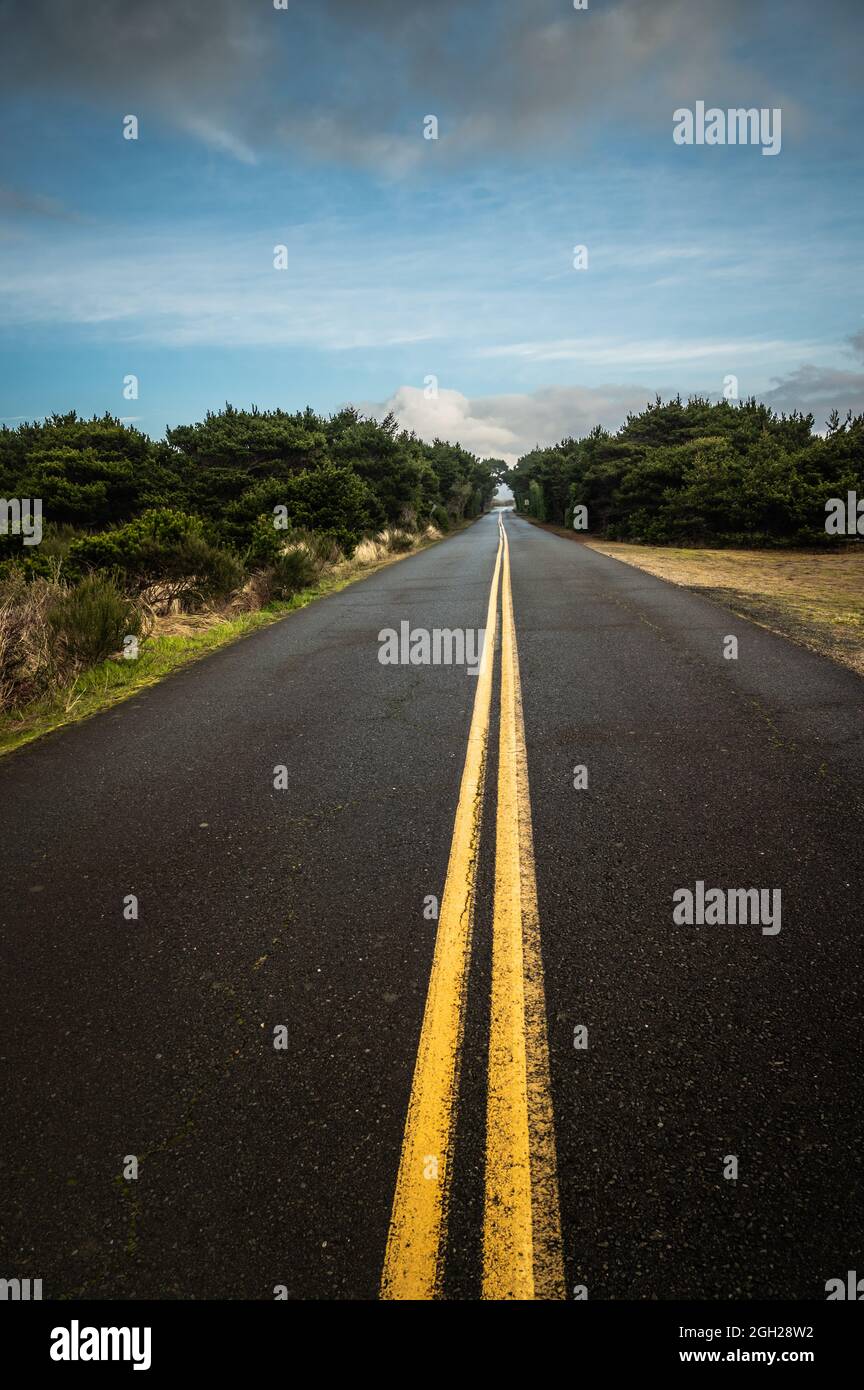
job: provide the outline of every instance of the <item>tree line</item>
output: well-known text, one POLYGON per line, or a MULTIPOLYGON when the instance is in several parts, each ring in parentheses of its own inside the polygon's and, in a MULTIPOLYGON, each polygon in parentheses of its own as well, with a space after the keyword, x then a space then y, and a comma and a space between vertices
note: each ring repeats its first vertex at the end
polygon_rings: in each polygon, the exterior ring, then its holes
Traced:
POLYGON ((508 478, 518 510, 543 521, 571 527, 576 506, 587 508, 587 531, 604 538, 634 542, 723 546, 814 545, 837 544, 836 536, 826 534, 826 503, 851 491, 864 498, 864 415, 831 413, 823 434, 814 432, 814 414, 779 414, 753 398, 737 403, 692 397, 685 402, 678 396, 664 403, 659 396, 614 433, 598 426, 580 438, 568 438, 552 448, 537 448, 522 456, 508 478))
POLYGON ((70 412, 0 432, 0 715, 61 696, 110 657, 137 657, 138 646, 153 633, 157 617, 208 609, 218 619, 290 602, 347 561, 361 569, 478 515, 490 505, 504 466, 437 439, 429 444, 400 428, 392 415, 378 422, 349 407, 327 417, 312 412, 240 410, 228 405, 200 422, 171 428, 158 442, 112 415, 87 419, 70 412), (22 527, 20 517, 38 504, 40 534, 22 527))
POLYGON ((484 462, 459 446, 437 440, 427 444, 399 427, 392 415, 379 422, 350 407, 326 418, 308 408, 302 412, 239 410, 230 405, 197 423, 170 428, 159 442, 110 415, 85 419, 72 412, 0 430, 0 497, 42 498, 47 543, 28 551, 17 535, 0 536, 0 561, 14 560, 39 573, 59 550, 73 568, 116 560, 148 530, 167 541, 194 534, 249 567, 277 553, 286 529, 328 537, 349 557, 361 538, 389 526, 417 530, 432 524, 443 530, 486 509, 495 493, 500 469, 494 461, 484 462), (273 517, 282 520, 282 537, 273 517))

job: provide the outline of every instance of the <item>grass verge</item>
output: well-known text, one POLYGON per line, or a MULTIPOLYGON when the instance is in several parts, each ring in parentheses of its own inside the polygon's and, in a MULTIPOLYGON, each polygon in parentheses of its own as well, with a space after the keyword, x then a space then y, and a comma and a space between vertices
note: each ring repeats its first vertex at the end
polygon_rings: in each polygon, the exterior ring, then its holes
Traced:
POLYGON ((590 539, 556 526, 543 525, 548 530, 724 604, 734 612, 864 675, 864 546, 854 544, 834 551, 790 550, 741 550, 652 546, 590 539))
POLYGON ((72 685, 0 717, 0 757, 65 725, 83 720, 155 684, 174 671, 261 628, 266 627, 318 599, 338 591, 386 567, 458 533, 466 526, 455 526, 443 537, 420 540, 411 551, 395 553, 346 573, 348 561, 337 566, 335 574, 322 576, 314 586, 304 589, 285 601, 274 602, 256 611, 242 613, 193 631, 155 634, 143 644, 135 661, 112 657, 81 674, 72 685))

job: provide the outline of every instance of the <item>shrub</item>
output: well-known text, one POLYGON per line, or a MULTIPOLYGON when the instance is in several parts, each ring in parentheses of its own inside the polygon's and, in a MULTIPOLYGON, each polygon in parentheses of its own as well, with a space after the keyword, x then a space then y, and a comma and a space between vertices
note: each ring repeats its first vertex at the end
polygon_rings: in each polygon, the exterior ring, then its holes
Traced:
POLYGON ((243 589, 232 602, 232 609, 237 612, 255 612, 268 605, 274 598, 272 567, 255 571, 249 578, 243 589))
POLYGON ((529 485, 529 514, 537 520, 544 523, 546 519, 546 508, 543 487, 537 480, 532 479, 529 485))
POLYGON ((39 547, 40 554, 51 559, 64 560, 72 543, 82 535, 74 526, 67 524, 54 524, 49 522, 45 525, 42 542, 39 547))
POLYGON ((152 598, 167 610, 175 600, 188 612, 203 603, 224 598, 243 583, 243 565, 231 551, 211 544, 205 539, 200 519, 172 509, 157 509, 116 530, 74 541, 69 548, 67 568, 71 576, 83 576, 87 571, 104 570, 122 575, 126 587, 133 593, 150 592, 152 598))
POLYGON ((82 669, 98 662, 120 648, 126 635, 141 635, 144 620, 139 604, 123 591, 109 575, 92 575, 72 587, 39 577, 26 581, 23 571, 0 582, 0 710, 8 711, 71 683, 82 669))
POLYGON ((314 556, 301 544, 293 546, 280 555, 270 570, 272 594, 274 598, 286 598, 312 585, 319 574, 319 567, 314 556))
POLYGON ((70 574, 82 577, 89 570, 116 570, 123 573, 132 587, 140 590, 165 577, 169 568, 169 559, 190 537, 202 537, 202 523, 199 518, 170 508, 151 509, 126 525, 112 530, 73 541, 68 550, 67 567, 70 574))
POLYGON ((223 548, 211 545, 199 535, 191 534, 184 540, 164 553, 164 589, 170 589, 172 598, 177 599, 184 610, 189 611, 201 603, 216 602, 225 598, 242 585, 244 576, 243 565, 233 553, 223 548))
POLYGON ((435 505, 432 510, 431 517, 433 524, 442 532, 447 532, 450 528, 450 519, 446 508, 440 505, 435 505))
POLYGON ((46 612, 47 624, 55 635, 59 648, 58 655, 63 665, 85 667, 94 666, 122 647, 124 636, 140 634, 142 623, 140 608, 120 589, 112 577, 102 574, 87 576, 72 588, 59 593, 49 605, 46 612))
POLYGON ((337 540, 330 534, 307 533, 303 538, 303 542, 319 569, 329 566, 337 565, 344 560, 345 556, 337 540))
POLYGON ((274 564, 281 552, 286 538, 285 531, 274 526, 274 515, 261 514, 255 520, 251 528, 248 544, 243 552, 244 564, 251 569, 274 564))
POLYGON ((326 466, 314 471, 303 471, 287 481, 284 491, 284 499, 290 520, 295 527, 329 536, 349 558, 369 524, 371 494, 359 476, 349 468, 326 466))
POLYGON ((360 542, 355 550, 353 558, 354 562, 361 567, 365 567, 376 564, 382 560, 386 554, 386 547, 378 540, 367 538, 360 542))

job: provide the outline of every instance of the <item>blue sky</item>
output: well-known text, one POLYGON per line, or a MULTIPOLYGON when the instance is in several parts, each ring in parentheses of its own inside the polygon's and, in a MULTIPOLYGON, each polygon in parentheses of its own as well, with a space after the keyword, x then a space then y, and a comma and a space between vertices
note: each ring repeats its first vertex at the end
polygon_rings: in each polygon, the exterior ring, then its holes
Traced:
POLYGON ((603 423, 613 428, 657 391, 721 395, 725 377, 783 409, 864 410, 860 63, 864 9, 857 1, 593 0, 580 12, 567 0, 435 0, 290 0, 283 11, 262 0, 105 0, 80 10, 54 0, 0 1, 4 59, 0 156, 0 415, 9 423, 69 409, 117 413, 154 435, 224 404, 333 410, 349 400, 376 414, 392 408, 407 426, 513 460, 526 449, 603 423), (782 150, 767 158, 758 146, 676 146, 672 112, 700 100, 711 106, 782 109, 782 150), (123 117, 137 115, 139 139, 123 140, 123 117), (573 268, 575 245, 588 246, 588 270, 573 268), (438 141, 422 137, 428 114, 438 117, 438 141), (123 380, 138 377, 138 399, 123 399, 123 380), (287 246, 287 270, 272 266, 278 244, 287 246), (430 375, 438 379, 437 399, 423 391, 430 375))

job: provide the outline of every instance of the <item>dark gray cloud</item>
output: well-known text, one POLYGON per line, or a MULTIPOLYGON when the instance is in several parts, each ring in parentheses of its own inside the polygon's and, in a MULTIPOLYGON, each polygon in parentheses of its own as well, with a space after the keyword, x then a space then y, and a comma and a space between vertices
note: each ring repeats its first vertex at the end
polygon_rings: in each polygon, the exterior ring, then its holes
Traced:
POLYGON ((270 52, 260 7, 235 0, 90 0, 82 4, 51 0, 0 0, 0 45, 4 54, 4 82, 9 93, 22 90, 45 107, 69 97, 109 114, 114 121, 129 113, 183 130, 244 157, 243 129, 263 122, 265 108, 256 84, 266 76, 270 52))
POLYGON ((70 94, 99 106, 144 104, 161 118, 242 156, 281 141, 333 159, 404 169, 423 154, 418 125, 426 113, 440 116, 442 158, 494 151, 509 153, 540 141, 580 148, 608 121, 668 125, 674 105, 691 103, 699 96, 729 104, 784 105, 784 134, 800 115, 799 95, 772 77, 775 46, 765 15, 775 12, 783 34, 793 21, 812 24, 812 50, 839 55, 848 51, 864 22, 864 7, 844 0, 820 0, 818 21, 808 0, 770 0, 762 7, 736 0, 590 0, 589 11, 574 11, 565 0, 370 0, 292 0, 283 12, 264 0, 33 0, 0 0, 5 83, 45 95, 70 94))
POLYGON ((123 90, 134 93, 159 93, 180 103, 253 80, 257 62, 266 54, 258 7, 231 0, 90 0, 85 4, 68 4, 61 0, 0 0, 0 30, 6 55, 4 81, 12 86, 73 92, 97 100, 123 90))
MULTIPOLYGON (((772 378, 772 388, 762 393, 762 399, 776 410, 788 412, 795 410, 814 413, 817 428, 821 428, 831 411, 836 409, 843 417, 850 408, 855 415, 864 413, 864 371, 853 371, 805 363, 784 376, 772 378)), ((864 329, 850 334, 843 349, 851 355, 864 358, 864 329)))
POLYGON ((771 390, 761 392, 761 399, 775 410, 794 410, 813 411, 818 431, 832 410, 839 410, 843 417, 848 409, 856 416, 864 413, 864 374, 859 371, 841 371, 834 367, 815 367, 806 363, 785 377, 774 377, 771 390))
POLYGON ((816 429, 821 429, 830 412, 835 409, 844 416, 850 408, 855 415, 864 413, 864 372, 851 372, 808 364, 804 364, 783 378, 772 378, 773 388, 761 393, 761 398, 775 410, 788 413, 795 410, 814 413, 816 429))

